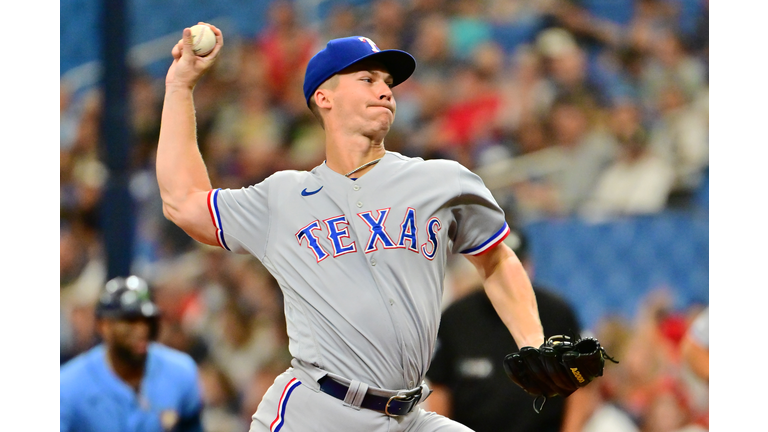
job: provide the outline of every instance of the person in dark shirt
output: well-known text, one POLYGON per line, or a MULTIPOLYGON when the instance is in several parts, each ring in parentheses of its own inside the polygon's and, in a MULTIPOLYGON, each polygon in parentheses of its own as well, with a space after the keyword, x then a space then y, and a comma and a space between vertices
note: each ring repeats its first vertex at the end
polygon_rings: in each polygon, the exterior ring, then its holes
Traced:
MULTIPOLYGON (((431 410, 460 422, 478 432, 554 432, 577 431, 586 419, 587 410, 579 410, 578 406, 585 403, 578 391, 567 398, 557 397, 548 399, 540 415, 533 410, 533 398, 512 382, 503 370, 503 360, 506 355, 519 350, 484 291, 478 289, 455 301, 444 311, 439 329, 436 351, 427 376, 433 391, 429 399, 429 406, 431 410)), ((534 289, 545 337, 560 334, 579 335, 580 326, 575 312, 565 299, 549 289, 540 286, 534 281, 534 289)), ((517 255, 533 279, 533 267, 527 255, 527 240, 522 232, 513 230, 505 241, 517 255)))

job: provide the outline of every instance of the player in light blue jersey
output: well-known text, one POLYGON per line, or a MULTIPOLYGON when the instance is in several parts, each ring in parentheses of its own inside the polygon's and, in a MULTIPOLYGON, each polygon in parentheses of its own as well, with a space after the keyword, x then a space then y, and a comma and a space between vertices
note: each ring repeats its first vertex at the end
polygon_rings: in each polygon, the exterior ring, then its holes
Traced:
POLYGON ((154 342, 159 326, 159 311, 144 280, 136 276, 120 277, 110 280, 102 291, 96 310, 99 330, 103 343, 62 365, 60 376, 60 432, 202 432, 201 417, 202 401, 198 384, 197 366, 189 355, 154 342))

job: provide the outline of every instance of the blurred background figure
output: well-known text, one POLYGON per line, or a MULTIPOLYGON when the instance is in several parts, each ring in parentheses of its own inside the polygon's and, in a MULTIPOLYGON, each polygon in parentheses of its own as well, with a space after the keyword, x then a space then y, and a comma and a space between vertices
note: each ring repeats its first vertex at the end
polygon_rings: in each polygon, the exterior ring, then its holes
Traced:
POLYGON ((514 187, 524 221, 546 217, 572 216, 589 198, 604 171, 614 159, 617 150, 616 145, 608 133, 590 118, 588 108, 581 104, 577 98, 569 96, 561 96, 553 102, 548 120, 552 152, 548 159, 555 159, 548 171, 540 171, 536 166, 538 160, 532 159, 531 166, 525 169, 533 174, 524 181, 514 187))
POLYGON ((638 109, 632 102, 623 102, 612 109, 612 131, 619 149, 614 161, 601 173, 591 194, 580 211, 587 217, 611 217, 619 215, 633 215, 660 213, 665 207, 669 196, 673 189, 675 178, 673 167, 668 161, 658 156, 649 149, 647 134, 640 123, 640 114, 638 109))
POLYGON ((316 36, 301 19, 296 8, 295 2, 287 0, 276 0, 269 3, 268 22, 265 28, 260 31, 256 38, 254 47, 264 56, 260 63, 266 68, 266 88, 273 102, 279 104, 284 103, 287 96, 287 90, 291 83, 295 82, 298 76, 303 77, 303 71, 312 54, 315 47, 316 36))
MULTIPOLYGON (((481 285, 477 281, 469 293, 454 300, 443 313, 435 355, 427 375, 434 392, 427 401, 429 409, 453 419, 478 432, 491 431, 539 432, 580 431, 585 420, 584 397, 589 394, 580 390, 565 398, 559 397, 548 399, 540 415, 533 410, 533 398, 509 380, 502 366, 502 360, 508 354, 520 350, 497 314, 481 285)), ((513 230, 505 240, 524 265, 533 283, 545 337, 556 335, 579 335, 581 331, 575 312, 569 303, 549 289, 542 287, 535 282, 534 266, 527 253, 528 241, 521 230, 513 230)))
POLYGON ((80 224, 69 224, 63 223, 60 232, 60 312, 61 329, 60 358, 61 364, 98 344, 95 320, 94 307, 106 276, 105 264, 96 241, 88 235, 89 229, 80 224))
POLYGON ((160 310, 153 301, 150 289, 145 280, 135 276, 113 278, 107 282, 100 295, 96 310, 98 332, 103 342, 69 362, 60 369, 60 407, 61 431, 113 431, 117 430, 143 432, 176 430, 174 431, 202 432, 201 416, 202 402, 198 380, 197 365, 189 355, 154 342, 158 335, 160 310))
POLYGON ((682 89, 675 85, 671 85, 660 90, 657 103, 658 117, 652 122, 649 143, 652 150, 672 166, 674 173, 674 180, 672 188, 674 203, 677 207, 683 207, 689 205, 694 193, 701 184, 705 170, 709 166, 708 119, 708 115, 702 112, 694 105, 692 97, 686 96, 682 89))
POLYGON ((647 431, 662 432, 703 431, 708 429, 708 396, 705 389, 691 385, 683 370, 684 338, 692 321, 701 313, 701 305, 692 305, 684 310, 675 310, 669 290, 664 288, 658 288, 648 293, 643 300, 634 324, 621 317, 607 317, 599 323, 597 334, 602 343, 614 345, 621 362, 614 368, 606 368, 604 378, 595 386, 586 387, 595 395, 588 420, 584 428, 584 432, 613 431, 647 431))
POLYGON ((591 115, 595 110, 608 104, 607 96, 603 87, 603 83, 595 81, 593 77, 589 74, 587 52, 578 45, 573 35, 566 30, 559 28, 550 28, 538 35, 535 46, 543 57, 546 76, 555 98, 566 96, 571 98, 591 115))
POLYGON ((699 378, 707 383, 709 382, 709 306, 696 317, 682 341, 682 352, 684 364, 699 378))
POLYGON ((681 342, 682 370, 683 379, 686 385, 686 396, 692 410, 690 432, 709 430, 709 307, 708 305, 695 316, 681 342))
POLYGON ((248 424, 240 415, 238 411, 238 394, 233 385, 220 368, 210 362, 200 363, 200 380, 203 399, 203 410, 201 416, 204 432, 225 432, 247 430, 248 424))

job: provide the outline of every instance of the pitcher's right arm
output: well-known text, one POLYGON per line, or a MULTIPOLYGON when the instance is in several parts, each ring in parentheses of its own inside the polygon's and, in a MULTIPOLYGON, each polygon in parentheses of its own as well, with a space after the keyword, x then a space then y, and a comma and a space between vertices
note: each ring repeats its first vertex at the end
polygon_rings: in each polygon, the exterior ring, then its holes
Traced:
POLYGON ((210 245, 218 245, 215 227, 212 222, 207 202, 209 192, 212 188, 208 173, 197 144, 195 111, 193 99, 193 91, 197 82, 213 64, 223 45, 223 36, 221 31, 213 25, 208 24, 216 36, 216 45, 213 51, 205 57, 195 55, 192 48, 192 37, 190 28, 184 29, 182 38, 172 50, 173 60, 166 77, 166 89, 162 113, 156 163, 157 177, 162 200, 164 215, 197 241, 210 245))

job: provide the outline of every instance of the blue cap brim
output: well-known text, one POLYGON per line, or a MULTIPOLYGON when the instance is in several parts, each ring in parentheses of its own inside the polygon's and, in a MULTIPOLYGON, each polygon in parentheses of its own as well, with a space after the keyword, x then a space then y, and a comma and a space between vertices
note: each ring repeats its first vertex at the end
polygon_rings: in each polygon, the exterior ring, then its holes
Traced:
POLYGON ((415 59, 407 52, 399 50, 383 50, 360 59, 347 66, 343 69, 364 60, 374 60, 382 64, 393 77, 393 87, 407 80, 413 73, 416 67, 415 59))
MULTIPOLYGON (((310 99, 319 86, 328 79, 342 71, 362 61, 369 60, 380 62, 393 78, 393 82, 392 87, 399 85, 410 77, 416 69, 416 61, 412 55, 404 51, 400 50, 390 49, 370 53, 370 54, 355 58, 351 61, 339 64, 319 76, 314 74, 311 77, 311 88, 304 88, 307 105, 310 99)), ((305 85, 310 83, 305 82, 305 85)))

